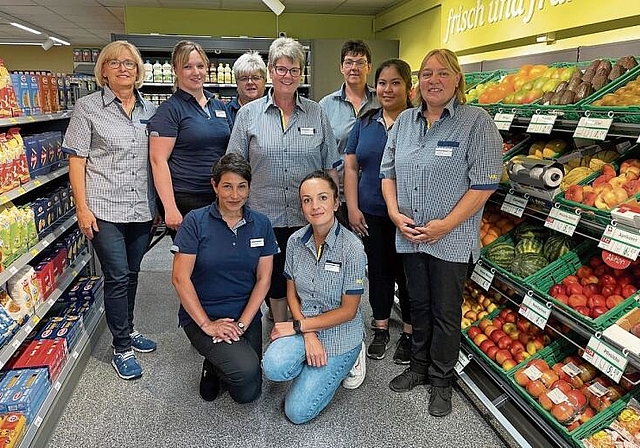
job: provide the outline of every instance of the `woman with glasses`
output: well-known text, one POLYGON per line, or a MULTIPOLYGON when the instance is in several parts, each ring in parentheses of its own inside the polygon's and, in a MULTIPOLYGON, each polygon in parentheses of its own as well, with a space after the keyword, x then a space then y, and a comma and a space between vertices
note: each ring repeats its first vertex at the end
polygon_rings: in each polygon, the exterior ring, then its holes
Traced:
POLYGON ((112 365, 120 378, 129 379, 140 377, 143 371, 133 351, 148 352, 155 350, 157 344, 134 329, 134 309, 140 264, 149 242, 152 220, 155 214, 155 199, 148 158, 147 122, 155 111, 155 106, 142 98, 137 89, 142 85, 144 77, 143 62, 136 47, 125 41, 113 41, 103 48, 95 65, 95 77, 101 90, 81 98, 77 101, 64 138, 63 149, 69 156, 69 176, 75 200, 78 226, 84 235, 91 241, 105 278, 104 305, 107 323, 112 335, 113 354, 112 365))
POLYGON ((176 92, 167 100, 161 104, 149 124, 150 140, 150 156, 155 185, 162 204, 165 223, 173 236, 179 227, 185 214, 191 210, 209 205, 215 200, 215 194, 210 182, 210 167, 214 165, 225 152, 231 131, 232 123, 224 104, 203 88, 209 65, 207 55, 199 44, 191 41, 180 41, 175 46, 172 53, 172 65, 175 77, 174 87, 176 92))
POLYGON ((310 172, 318 169, 326 171, 337 180, 337 168, 340 161, 330 123, 319 105, 315 102, 298 95, 297 90, 306 58, 302 45, 292 38, 278 38, 270 45, 268 65, 273 84, 267 95, 242 107, 237 114, 227 152, 239 153, 247 159, 252 167, 253 179, 252 191, 248 202, 251 207, 269 217, 282 253, 274 255, 274 266, 269 293, 271 309, 275 322, 287 321, 286 284, 283 276, 284 256, 288 239, 294 232, 306 223, 300 209, 297 188, 303 177, 310 172))
POLYGON ((482 109, 465 104, 465 81, 456 55, 448 49, 434 49, 424 57, 418 74, 421 106, 405 110, 398 116, 389 134, 381 163, 382 190, 389 215, 396 227, 396 249, 402 255, 407 282, 413 329, 410 366, 390 382, 390 388, 397 392, 406 392, 419 385, 430 383, 429 414, 438 417, 448 415, 452 409, 452 383, 459 350, 462 290, 469 264, 479 258, 479 224, 485 202, 498 186, 502 168, 501 156, 502 138, 491 117, 482 109))
POLYGON ((233 123, 235 118, 240 107, 256 99, 260 98, 264 95, 266 83, 266 67, 262 58, 258 52, 250 51, 240 56, 235 62, 233 66, 233 71, 236 79, 238 96, 236 97, 226 105, 228 113, 233 123))

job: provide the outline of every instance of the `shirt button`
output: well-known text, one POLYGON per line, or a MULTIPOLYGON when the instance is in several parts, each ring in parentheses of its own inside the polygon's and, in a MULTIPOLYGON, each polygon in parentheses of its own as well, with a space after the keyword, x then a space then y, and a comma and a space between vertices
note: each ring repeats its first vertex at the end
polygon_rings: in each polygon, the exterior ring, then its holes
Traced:
POLYGON ((288 169, 284 169, 284 172, 288 172, 288 169))
POLYGON ((417 213, 419 211, 417 209, 413 209, 415 210, 413 211, 417 213))
POLYGON ((413 189, 416 191, 419 189, 416 187, 413 189))

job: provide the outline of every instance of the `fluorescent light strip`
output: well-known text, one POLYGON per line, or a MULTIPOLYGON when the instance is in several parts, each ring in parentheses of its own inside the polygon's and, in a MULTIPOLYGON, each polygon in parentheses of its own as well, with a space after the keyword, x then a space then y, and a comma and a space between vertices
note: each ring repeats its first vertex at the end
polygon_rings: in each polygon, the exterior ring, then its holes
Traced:
POLYGON ((9 23, 13 26, 32 33, 38 35, 42 34, 41 32, 21 24, 16 22, 11 22, 9 23))
POLYGON ((34 46, 39 46, 42 44, 38 42, 0 42, 0 45, 15 45, 34 46))
POLYGON ((57 38, 58 37, 49 36, 49 38, 55 42, 56 42, 63 45, 69 46, 70 44, 70 43, 64 40, 57 38))

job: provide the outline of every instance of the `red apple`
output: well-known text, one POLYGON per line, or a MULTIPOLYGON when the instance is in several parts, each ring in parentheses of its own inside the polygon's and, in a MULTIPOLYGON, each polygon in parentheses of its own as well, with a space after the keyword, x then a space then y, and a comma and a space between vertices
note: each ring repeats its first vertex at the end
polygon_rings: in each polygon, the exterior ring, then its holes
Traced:
POLYGON ((596 283, 588 283, 590 284, 586 284, 583 288, 583 295, 584 295, 588 298, 589 298, 594 295, 599 295, 600 293, 601 287, 596 283))
POLYGON ((592 308, 598 306, 606 306, 606 298, 603 296, 599 294, 595 294, 588 298, 587 303, 587 307, 592 308))
POLYGON ((583 290, 583 286, 578 283, 570 283, 570 284, 566 286, 567 294, 567 295, 571 296, 573 294, 582 294, 583 290))
POLYGON ((545 390, 539 395, 538 400, 543 409, 550 411, 554 405, 553 401, 548 397, 548 395, 551 391, 549 390, 545 390))
POLYGON ((606 274, 610 274, 612 272, 610 267, 606 265, 600 265, 594 269, 594 275, 598 276, 599 278, 606 274))
POLYGON ((519 330, 524 333, 528 332, 528 331, 531 327, 531 322, 526 319, 522 318, 517 320, 516 325, 519 330))
POLYGON ((590 317, 591 313, 591 310, 586 306, 576 306, 578 307, 574 307, 575 311, 587 317, 590 317))
POLYGON ((479 347, 482 352, 486 354, 488 349, 493 346, 495 346, 495 343, 492 341, 488 339, 485 339, 487 340, 482 341, 479 347))
POLYGON ((501 366, 505 371, 508 371, 512 369, 517 365, 516 361, 512 358, 507 358, 509 359, 505 359, 501 366))
POLYGON ((619 269, 613 268, 613 273, 614 277, 619 277, 625 274, 626 273, 626 269, 619 269))
POLYGON ((496 343, 502 338, 505 337, 509 337, 503 331, 498 329, 498 330, 493 331, 490 336, 491 340, 496 343))
POLYGON ((595 415, 595 411, 590 407, 586 407, 579 417, 579 421, 583 424, 590 420, 595 415))
POLYGON ((479 347, 482 342, 488 340, 488 336, 484 335, 486 334, 480 333, 482 334, 478 334, 473 340, 474 344, 479 347))
POLYGON ((513 340, 509 348, 510 352, 514 355, 517 353, 525 350, 525 346, 521 342, 517 340, 513 340))
POLYGON ((525 369, 526 368, 521 368, 515 373, 514 378, 517 384, 521 386, 526 388, 527 386, 531 381, 529 377, 524 373, 525 369))
POLYGON ((587 298, 582 294, 571 294, 568 299, 568 305, 573 308, 582 307, 586 307, 587 305, 587 298))
POLYGON ((607 297, 614 294, 616 285, 612 285, 608 284, 602 286, 601 293, 604 297, 607 297))
POLYGON ((609 311, 607 307, 605 306, 596 306, 592 308, 591 307, 590 318, 595 319, 609 311))
POLYGON ((490 325, 485 328, 484 333, 485 335, 489 336, 491 335, 493 331, 497 330, 498 328, 492 325, 490 325))
POLYGON ((501 329, 505 322, 503 318, 497 317, 493 319, 493 325, 497 327, 499 329, 501 329))
POLYGON ((514 360, 518 363, 519 363, 530 357, 529 353, 525 350, 521 351, 520 351, 514 354, 514 360))
POLYGON ((571 421, 575 414, 575 410, 571 404, 567 402, 563 402, 553 406, 551 413, 560 423, 566 423, 571 421))
POLYGON ((593 275, 584 276, 586 277, 581 278, 581 285, 583 285, 583 292, 584 290, 584 286, 590 284, 598 284, 599 280, 598 277, 592 274, 593 275))
POLYGON ((634 294, 637 290, 637 288, 632 284, 627 284, 623 286, 621 295, 626 298, 627 298, 634 294))
POLYGON ((507 350, 505 349, 501 349, 496 352, 495 360, 498 364, 502 366, 502 365, 506 359, 512 358, 512 357, 511 353, 507 350))
POLYGON ((491 320, 487 318, 482 318, 478 323, 478 328, 483 332, 484 332, 486 327, 493 324, 491 320))
POLYGON ((539 379, 547 388, 551 387, 552 384, 559 380, 559 376, 558 375, 554 370, 549 368, 543 371, 541 376, 539 379))
POLYGON ((617 284, 616 280, 613 276, 609 275, 603 275, 600 279, 599 283, 603 285, 610 285, 614 286, 617 284))
POLYGON ((543 383, 539 380, 535 380, 529 382, 526 387, 527 392, 534 398, 538 398, 542 393, 546 391, 546 388, 543 383))
POLYGON ((511 345, 514 341, 508 336, 504 336, 498 340, 497 345, 500 349, 509 349, 511 345))
POLYGON ((537 359, 533 359, 527 363, 527 367, 534 366, 539 370, 541 371, 548 370, 549 368, 548 364, 543 359, 535 358, 537 359))
POLYGON ((577 269, 576 276, 581 279, 588 276, 593 275, 593 268, 589 266, 585 265, 584 265, 577 269))
POLYGON ((614 294, 607 297, 606 301, 606 305, 608 309, 612 309, 613 308, 619 304, 624 301, 624 297, 621 296, 616 294, 614 294))
POLYGON ((525 332, 520 332, 519 337, 518 335, 518 340, 522 343, 526 345, 532 338, 532 336, 525 332))
POLYGON ((563 294, 559 294, 556 298, 559 302, 566 304, 568 304, 568 296, 563 294))
POLYGON ((595 256, 591 256, 589 260, 589 265, 594 269, 604 264, 603 260, 602 260, 601 256, 599 256, 593 255, 595 256))
POLYGON ((510 310, 509 308, 504 308, 500 311, 499 316, 500 318, 504 320, 506 315, 507 314, 511 311, 510 310))
POLYGON ((566 288, 564 285, 560 284, 554 284, 549 290, 549 294, 553 297, 557 297, 557 295, 562 294, 566 294, 566 288))
POLYGON ((558 380, 552 384, 551 389, 559 389, 565 394, 565 396, 568 391, 574 390, 572 386, 565 380, 561 379, 558 380))
POLYGON ((573 275, 570 275, 566 277, 560 282, 564 285, 567 286, 572 283, 579 283, 579 280, 577 276, 573 275))
POLYGON ((558 375, 560 379, 568 382, 570 380, 570 376, 561 368, 565 365, 561 362, 558 362, 552 366, 552 368, 558 375))
POLYGON ((617 284, 624 287, 624 286, 629 285, 633 283, 633 279, 628 273, 617 278, 617 284))
POLYGON ((495 360, 495 356, 497 352, 498 351, 500 350, 498 346, 494 345, 487 349, 486 355, 490 358, 490 359, 495 360))
POLYGON ((482 333, 482 330, 477 326, 470 326, 467 332, 468 337, 472 340, 477 336, 477 335, 482 333))
POLYGON ((578 390, 573 389, 565 393, 568 399, 568 400, 577 412, 581 413, 586 407, 588 403, 587 397, 583 393, 578 390))

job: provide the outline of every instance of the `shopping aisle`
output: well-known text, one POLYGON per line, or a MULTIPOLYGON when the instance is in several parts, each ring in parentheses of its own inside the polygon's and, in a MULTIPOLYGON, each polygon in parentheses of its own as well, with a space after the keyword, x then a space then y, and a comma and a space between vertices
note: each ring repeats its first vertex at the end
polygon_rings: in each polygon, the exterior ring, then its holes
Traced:
MULTIPOLYGON (((224 392, 213 402, 205 402, 197 395, 202 358, 190 345, 182 330, 177 327, 178 300, 170 282, 170 255, 168 251, 169 239, 165 239, 145 257, 140 280, 136 328, 158 341, 158 350, 153 353, 138 355, 144 370, 143 378, 132 381, 123 381, 117 377, 111 365, 110 335, 107 328, 100 337, 77 387, 51 438, 49 447, 164 447, 219 447, 228 446, 289 448, 294 447, 501 447, 503 443, 468 401, 454 389, 452 414, 442 419, 431 418, 427 412, 428 395, 424 386, 406 394, 393 393, 387 386, 388 381, 404 369, 391 361, 392 348, 384 360, 373 362, 368 360, 366 381, 359 389, 352 391, 340 388, 331 404, 312 422, 299 426, 289 423, 282 414, 282 404, 287 385, 264 381, 262 396, 252 404, 238 405, 224 392)), ((399 321, 395 319, 392 323, 392 340, 398 339, 399 321)), ((365 322, 369 322, 371 312, 365 298, 365 322)), ((271 328, 267 322, 264 334, 271 328)))

